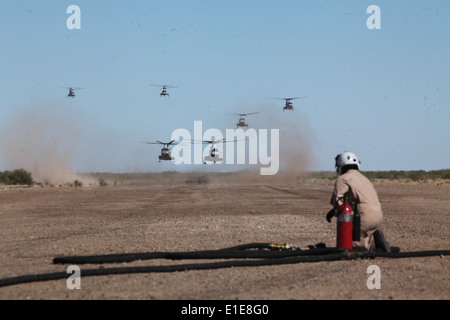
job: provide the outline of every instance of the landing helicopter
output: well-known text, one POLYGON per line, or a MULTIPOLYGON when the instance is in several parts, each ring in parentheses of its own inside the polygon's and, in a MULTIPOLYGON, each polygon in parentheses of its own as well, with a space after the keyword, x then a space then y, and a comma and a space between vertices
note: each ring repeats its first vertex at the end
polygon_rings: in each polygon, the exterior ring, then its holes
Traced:
POLYGON ((80 90, 85 88, 77 88, 67 87, 63 87, 70 90, 69 91, 69 92, 67 96, 68 97, 74 98, 76 96, 74 91, 76 90, 80 90))
POLYGON ((175 143, 175 140, 173 140, 169 142, 163 142, 159 141, 153 142, 144 142, 142 143, 151 144, 162 144, 163 146, 162 150, 161 148, 161 153, 159 156, 159 162, 161 162, 161 160, 167 161, 174 160, 170 153, 170 148, 169 146, 175 143))
POLYGON ((238 123, 235 125, 238 127, 248 127, 248 125, 245 121, 245 116, 259 113, 257 112, 252 112, 254 113, 249 113, 245 114, 243 113, 241 114, 233 113, 229 115, 239 115, 240 117, 238 123))
POLYGON ((223 161, 223 157, 222 159, 219 154, 219 150, 215 147, 215 144, 219 143, 223 143, 226 142, 225 139, 219 139, 221 140, 209 141, 203 141, 203 143, 210 144, 210 148, 209 155, 204 158, 204 164, 206 164, 208 160, 209 161, 214 163, 223 161))
POLYGON ((167 88, 175 88, 179 86, 165 85, 153 85, 152 83, 152 87, 153 86, 161 87, 162 88, 162 92, 160 94, 161 98, 163 96, 169 96, 169 93, 167 92, 167 88))
POLYGON ((288 98, 271 98, 274 99, 285 100, 286 102, 284 108, 283 106, 283 111, 288 110, 294 110, 293 104, 291 100, 297 99, 306 98, 306 96, 302 97, 298 97, 288 98))
MULTIPOLYGON (((224 161, 222 160, 224 159, 220 157, 220 151, 215 146, 215 144, 231 142, 236 142, 236 140, 232 141, 227 141, 225 139, 221 139, 213 141, 211 140, 206 140, 199 142, 205 144, 210 144, 210 148, 209 153, 204 159, 204 164, 207 164, 207 161, 215 163, 224 161)), ((198 141, 192 141, 194 143, 198 141)))

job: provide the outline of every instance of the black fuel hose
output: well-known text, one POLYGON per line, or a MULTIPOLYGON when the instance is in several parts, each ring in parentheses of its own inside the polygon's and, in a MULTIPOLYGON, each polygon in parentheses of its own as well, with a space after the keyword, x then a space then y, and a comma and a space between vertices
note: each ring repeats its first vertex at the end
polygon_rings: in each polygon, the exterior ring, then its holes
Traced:
MULTIPOLYGON (((173 265, 155 266, 142 266, 128 267, 110 268, 88 269, 80 271, 80 277, 121 274, 144 273, 163 273, 180 271, 199 270, 214 269, 234 267, 245 267, 264 266, 286 264, 305 262, 334 261, 348 258, 348 254, 345 252, 331 254, 302 257, 290 257, 274 259, 240 260, 232 260, 219 262, 201 263, 173 265)), ((70 275, 65 272, 57 272, 53 273, 39 274, 21 276, 2 279, 0 281, 0 287, 15 285, 24 283, 62 279, 67 279, 70 275)))
POLYGON ((431 250, 427 251, 423 251, 403 252, 386 252, 370 251, 366 252, 367 258, 385 257, 388 258, 405 258, 420 257, 441 256, 450 255, 450 250, 431 250))
MULTIPOLYGON (((450 255, 450 250, 441 250, 406 252, 390 252, 392 253, 381 252, 346 250, 342 250, 335 248, 313 248, 309 250, 298 250, 294 249, 283 251, 274 251, 275 254, 269 259, 265 258, 261 259, 262 254, 266 255, 266 252, 255 252, 261 254, 260 259, 248 260, 232 260, 216 262, 171 265, 155 266, 142 266, 111 268, 85 269, 80 271, 80 276, 96 276, 117 274, 170 272, 196 270, 214 269, 234 267, 247 267, 292 264, 306 262, 315 262, 345 260, 361 258, 369 258, 373 259, 377 257, 400 258, 439 256, 450 255), (300 256, 281 256, 283 252, 300 255, 300 256), (334 249, 325 254, 324 249, 334 249), (306 253, 313 254, 306 256, 301 256, 306 253)), ((24 283, 62 279, 67 279, 70 275, 65 272, 54 272, 56 273, 34 274, 0 279, 0 287, 9 286, 24 283)), ((199 251, 207 254, 200 257, 197 255, 196 259, 203 259, 214 257, 214 259, 223 258, 228 258, 239 253, 244 253, 248 255, 254 255, 250 258, 257 258, 256 254, 249 252, 243 252, 241 251, 255 246, 244 245, 236 247, 216 250, 199 251)), ((166 257, 184 259, 188 259, 194 257, 196 252, 187 253, 188 258, 177 256, 177 252, 173 257, 168 253, 161 252, 157 254, 164 258, 166 257)), ((267 244, 262 244, 256 247, 263 248, 267 248, 267 244)), ((54 263, 63 263, 62 259, 58 261, 54 263)), ((273 245, 269 244, 269 248, 274 249, 273 245)))
POLYGON ((138 260, 163 259, 177 260, 188 259, 225 259, 248 258, 260 258, 271 259, 295 256, 316 255, 337 253, 343 250, 335 248, 327 248, 322 244, 318 244, 314 246, 309 246, 305 248, 298 248, 286 249, 284 245, 276 245, 268 243, 254 243, 244 245, 215 250, 194 251, 186 252, 156 252, 136 253, 114 254, 86 256, 75 256, 57 257, 52 260, 54 264, 85 264, 89 263, 94 264, 128 262, 138 260), (258 250, 247 250, 249 249, 260 249, 258 250), (272 249, 270 250, 260 250, 262 249, 272 249))

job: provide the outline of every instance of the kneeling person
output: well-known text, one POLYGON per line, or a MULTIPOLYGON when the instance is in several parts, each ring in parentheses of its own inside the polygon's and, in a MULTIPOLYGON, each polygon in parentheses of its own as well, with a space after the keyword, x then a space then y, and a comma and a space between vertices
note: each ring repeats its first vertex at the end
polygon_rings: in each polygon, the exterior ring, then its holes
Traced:
POLYGON ((345 152, 336 156, 335 161, 336 170, 339 175, 335 183, 333 194, 330 202, 333 208, 327 215, 327 221, 331 222, 332 215, 337 217, 339 208, 345 201, 345 196, 349 196, 349 203, 355 212, 356 210, 360 216, 360 241, 353 241, 353 248, 373 251, 377 250, 386 251, 390 251, 389 246, 385 240, 383 235, 379 228, 383 220, 383 214, 376 190, 372 184, 360 171, 360 162, 356 156, 350 152, 345 152))

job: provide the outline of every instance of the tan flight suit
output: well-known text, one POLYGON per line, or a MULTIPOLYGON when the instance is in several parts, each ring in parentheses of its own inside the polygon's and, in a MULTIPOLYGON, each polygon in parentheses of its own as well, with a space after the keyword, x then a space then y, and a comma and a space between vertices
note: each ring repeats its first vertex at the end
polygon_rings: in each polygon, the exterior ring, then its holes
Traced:
POLYGON ((346 192, 350 191, 353 200, 356 204, 356 209, 360 216, 360 222, 361 236, 359 242, 355 241, 353 243, 353 247, 369 250, 375 250, 375 244, 372 233, 381 225, 383 219, 383 215, 377 193, 371 182, 362 174, 358 170, 352 169, 341 175, 339 175, 335 183, 334 191, 330 202, 335 208, 343 204, 342 198, 346 192))

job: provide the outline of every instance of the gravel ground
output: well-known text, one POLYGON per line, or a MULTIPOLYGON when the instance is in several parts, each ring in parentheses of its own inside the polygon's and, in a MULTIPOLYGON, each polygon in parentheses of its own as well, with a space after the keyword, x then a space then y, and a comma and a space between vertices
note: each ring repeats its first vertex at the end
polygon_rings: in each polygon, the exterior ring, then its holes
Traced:
MULTIPOLYGON (((86 187, 4 188, 0 190, 0 227, 2 238, 0 245, 0 279, 24 275, 66 271, 67 265, 53 264, 51 259, 60 256, 169 251, 213 250, 247 243, 287 243, 297 246, 325 243, 327 247, 335 246, 336 220, 329 224, 325 219, 333 183, 321 183, 305 185, 269 183, 264 184, 220 183, 211 182, 203 184, 172 183, 167 184, 144 183, 102 187, 86 187)), ((154 300, 371 300, 446 300, 450 298, 449 256, 428 257, 395 259, 389 258, 362 259, 252 267, 241 267, 161 273, 144 273, 81 277, 81 289, 68 289, 66 279, 18 284, 0 288, 0 300, 50 299, 65 300, 126 300, 131 299, 154 300), (366 282, 372 274, 367 272, 371 265, 379 267, 381 289, 369 289, 366 282)), ((450 183, 390 183, 374 182, 382 204, 385 217, 382 229, 391 246, 400 247, 401 251, 450 250, 450 183)), ((91 264, 79 266, 81 270, 116 267, 171 265, 206 261, 156 259, 104 265, 91 264)))

